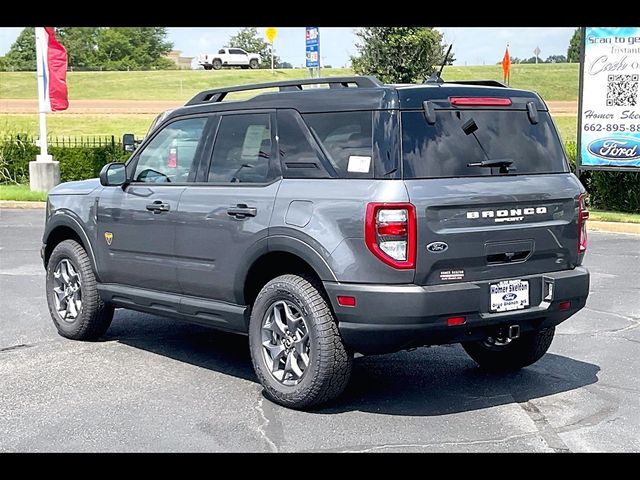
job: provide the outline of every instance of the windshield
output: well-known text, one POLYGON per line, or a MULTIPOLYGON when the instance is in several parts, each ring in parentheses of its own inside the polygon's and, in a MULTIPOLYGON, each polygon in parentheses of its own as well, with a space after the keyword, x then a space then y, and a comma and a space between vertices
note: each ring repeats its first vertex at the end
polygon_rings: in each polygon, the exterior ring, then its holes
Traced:
POLYGON ((497 167, 468 166, 469 163, 479 164, 483 162, 508 159, 511 163, 509 174, 528 174, 559 173, 567 171, 563 149, 548 112, 538 112, 539 121, 536 125, 530 122, 526 111, 516 110, 437 110, 435 125, 428 124, 423 111, 406 111, 402 113, 402 143, 404 178, 427 178, 498 175, 501 169, 497 167), (476 130, 463 129, 471 120, 478 126, 476 130))

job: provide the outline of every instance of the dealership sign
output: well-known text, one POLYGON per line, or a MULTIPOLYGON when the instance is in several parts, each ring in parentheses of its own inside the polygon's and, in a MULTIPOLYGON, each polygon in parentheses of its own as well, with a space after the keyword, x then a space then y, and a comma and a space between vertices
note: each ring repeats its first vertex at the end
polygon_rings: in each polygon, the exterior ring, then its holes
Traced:
POLYGON ((579 157, 579 169, 595 169, 628 170, 640 168, 640 100, 639 95, 640 61, 640 27, 618 27, 614 28, 586 27, 583 31, 583 52, 580 79, 579 157))

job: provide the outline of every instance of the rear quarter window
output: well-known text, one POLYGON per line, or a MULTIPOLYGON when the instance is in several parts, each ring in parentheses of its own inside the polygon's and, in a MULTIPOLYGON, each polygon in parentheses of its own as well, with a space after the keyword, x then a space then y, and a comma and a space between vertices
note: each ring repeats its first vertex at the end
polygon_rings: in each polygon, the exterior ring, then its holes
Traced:
POLYGON ((303 115, 303 119, 318 142, 324 150, 331 164, 340 178, 373 178, 374 170, 372 150, 372 111, 367 111, 353 112, 313 113, 303 115))
POLYGON ((498 175, 498 168, 468 167, 468 163, 476 163, 485 160, 512 160, 509 174, 538 174, 567 172, 566 160, 560 140, 548 112, 539 112, 539 121, 536 125, 530 122, 526 111, 514 110, 437 110, 435 125, 428 124, 422 111, 406 111, 402 113, 402 150, 404 178, 427 178, 498 175), (471 119, 477 124, 477 131, 467 135, 462 126, 471 119))

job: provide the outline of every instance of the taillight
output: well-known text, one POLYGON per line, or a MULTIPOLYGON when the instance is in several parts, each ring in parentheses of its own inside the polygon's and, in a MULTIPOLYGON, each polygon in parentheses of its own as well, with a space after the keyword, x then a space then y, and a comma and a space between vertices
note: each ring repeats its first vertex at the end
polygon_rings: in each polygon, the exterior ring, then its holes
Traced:
POLYGON ((510 98, 492 97, 449 97, 450 104, 453 106, 511 106, 512 102, 510 98))
POLYGON ((370 251, 383 262, 397 269, 415 269, 416 245, 416 218, 414 205, 407 203, 369 203, 367 206, 365 224, 365 242, 370 251))
POLYGON ((586 252, 587 246, 587 236, 586 221, 589 217, 589 212, 586 208, 585 201, 587 194, 583 193, 579 195, 578 202, 578 253, 581 254, 586 252))

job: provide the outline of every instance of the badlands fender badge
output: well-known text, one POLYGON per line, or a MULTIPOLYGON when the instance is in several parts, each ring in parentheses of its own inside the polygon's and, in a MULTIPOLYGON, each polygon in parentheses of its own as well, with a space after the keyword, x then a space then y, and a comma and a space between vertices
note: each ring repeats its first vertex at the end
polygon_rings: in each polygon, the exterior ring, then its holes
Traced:
POLYGON ((111 232, 105 232, 104 235, 105 240, 108 246, 111 246, 113 239, 113 233, 111 232))

